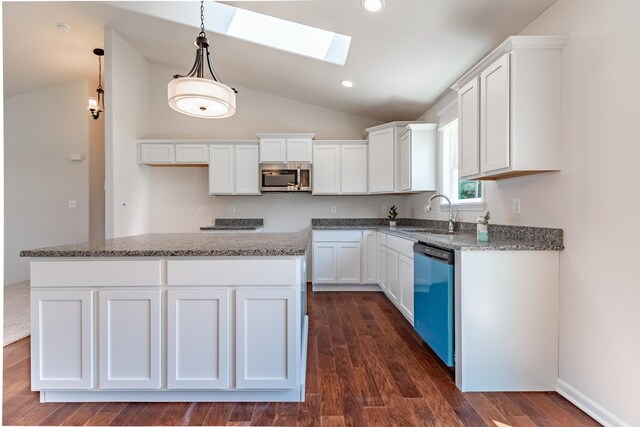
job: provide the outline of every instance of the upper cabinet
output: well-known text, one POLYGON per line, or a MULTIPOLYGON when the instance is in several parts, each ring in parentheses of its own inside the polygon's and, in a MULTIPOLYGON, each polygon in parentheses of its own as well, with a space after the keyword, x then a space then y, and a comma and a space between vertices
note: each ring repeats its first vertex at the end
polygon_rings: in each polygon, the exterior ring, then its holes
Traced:
POLYGON ((314 195, 328 195, 367 194, 367 148, 366 141, 316 141, 313 145, 313 176, 312 183, 314 195))
POLYGON ((499 179, 557 170, 561 168, 561 121, 562 95, 561 91, 562 49, 568 38, 563 36, 513 36, 508 39, 451 87, 458 92, 459 132, 459 174, 461 179, 499 179))
POLYGON ((392 193, 426 191, 435 190, 436 174, 436 125, 418 122, 394 122, 367 129, 369 147, 368 170, 369 193, 392 193))
POLYGON ((156 142, 149 141, 138 143, 138 163, 142 164, 157 165, 184 164, 208 164, 209 160, 209 147, 207 143, 189 142, 156 142))
POLYGON ((259 180, 259 162, 258 145, 255 143, 248 143, 220 144, 210 144, 210 151, 209 178, 209 194, 214 195, 256 195, 260 194, 259 180))
POLYGON ((436 152, 437 132, 437 124, 433 123, 425 123, 423 124, 410 124, 400 131, 399 135, 400 157, 399 155, 400 163, 399 169, 400 175, 400 191, 404 192, 437 191, 437 178, 436 174, 437 166, 436 152))
POLYGON ((263 133, 257 135, 260 142, 260 163, 300 162, 312 162, 312 141, 316 134, 269 134, 263 133))

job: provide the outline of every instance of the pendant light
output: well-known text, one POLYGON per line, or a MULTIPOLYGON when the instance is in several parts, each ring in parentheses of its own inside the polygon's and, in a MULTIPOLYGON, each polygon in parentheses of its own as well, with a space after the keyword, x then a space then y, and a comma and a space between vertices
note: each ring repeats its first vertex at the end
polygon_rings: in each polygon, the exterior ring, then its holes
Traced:
POLYGON ((90 97, 88 100, 88 109, 92 117, 97 120, 99 117, 100 113, 104 111, 104 91, 101 86, 102 76, 102 58, 104 55, 104 49, 97 48, 92 51, 98 57, 99 63, 99 79, 96 98, 90 97))
POLYGON ((208 40, 204 28, 204 2, 201 1, 200 13, 201 23, 201 30, 195 42, 197 48, 195 61, 190 71, 184 75, 174 75, 172 80, 168 83, 168 103, 171 108, 183 114, 195 117, 212 119, 229 117, 236 113, 236 90, 227 86, 216 76, 211 64, 208 40), (212 79, 205 78, 205 72, 208 67, 212 79))

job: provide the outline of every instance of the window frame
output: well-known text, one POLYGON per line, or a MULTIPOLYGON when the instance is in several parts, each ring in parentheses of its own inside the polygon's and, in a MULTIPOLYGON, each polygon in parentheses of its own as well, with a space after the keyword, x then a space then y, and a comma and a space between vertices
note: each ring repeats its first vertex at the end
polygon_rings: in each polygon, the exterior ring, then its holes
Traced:
MULTIPOLYGON (((455 176, 451 167, 453 158, 451 148, 450 133, 453 129, 457 135, 458 129, 458 118, 456 118, 439 127, 438 132, 440 153, 439 192, 450 198, 454 209, 458 211, 484 211, 486 207, 485 195, 486 187, 483 182, 479 182, 482 187, 481 197, 472 199, 461 200, 457 198, 457 190, 454 197, 453 189, 450 187, 454 181, 459 184, 459 176, 455 176), (448 173, 448 178, 445 178, 445 173, 448 173)), ((440 211, 448 211, 449 207, 446 202, 441 201, 439 207, 440 211)), ((454 152, 457 165, 458 144, 454 152)))

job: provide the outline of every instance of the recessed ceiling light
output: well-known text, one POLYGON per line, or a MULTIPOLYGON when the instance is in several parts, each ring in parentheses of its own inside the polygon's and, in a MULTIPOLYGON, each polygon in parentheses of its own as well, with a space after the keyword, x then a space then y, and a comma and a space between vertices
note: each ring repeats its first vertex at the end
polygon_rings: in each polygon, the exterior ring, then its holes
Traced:
POLYGON ((383 10, 385 6, 385 4, 384 0, 362 0, 362 7, 369 12, 375 13, 383 10))
POLYGON ((69 25, 62 23, 57 23, 56 25, 56 29, 61 32, 64 33, 65 33, 69 32, 71 28, 69 25))
POLYGON ((348 80, 343 80, 340 82, 343 87, 348 88, 353 88, 355 85, 356 84, 352 81, 348 80))

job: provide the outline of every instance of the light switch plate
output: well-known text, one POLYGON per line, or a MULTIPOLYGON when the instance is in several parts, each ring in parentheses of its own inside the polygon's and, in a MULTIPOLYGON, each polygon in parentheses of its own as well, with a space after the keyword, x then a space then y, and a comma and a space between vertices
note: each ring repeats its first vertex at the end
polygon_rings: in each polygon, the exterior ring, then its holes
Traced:
POLYGON ((334 214, 338 211, 337 210, 336 206, 331 206, 331 213, 334 214))
POLYGON ((71 208, 76 208, 77 206, 77 201, 75 200, 69 200, 68 203, 68 207, 71 208))
POLYGON ((512 199, 512 213, 515 215, 520 215, 521 213, 521 201, 518 197, 517 199, 512 199))

